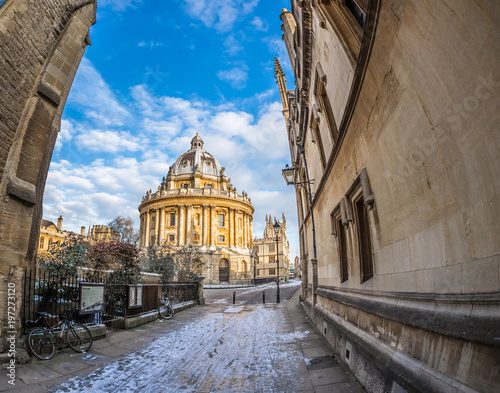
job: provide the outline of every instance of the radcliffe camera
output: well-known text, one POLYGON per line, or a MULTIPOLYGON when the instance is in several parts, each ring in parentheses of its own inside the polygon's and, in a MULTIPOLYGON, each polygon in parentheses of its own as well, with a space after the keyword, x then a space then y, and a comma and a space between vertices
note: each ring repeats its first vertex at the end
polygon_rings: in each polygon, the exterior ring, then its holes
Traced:
POLYGON ((500 182, 499 171, 500 3, 492 1, 344 0, 175 0, 160 2, 149 0, 0 0, 0 282, 0 392, 329 393, 496 393, 500 391, 500 182))

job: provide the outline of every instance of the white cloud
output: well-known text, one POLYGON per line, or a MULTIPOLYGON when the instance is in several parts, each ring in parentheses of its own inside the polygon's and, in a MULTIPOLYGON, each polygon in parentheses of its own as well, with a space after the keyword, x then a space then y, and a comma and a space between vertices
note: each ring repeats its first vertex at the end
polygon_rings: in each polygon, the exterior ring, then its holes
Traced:
MULTIPOLYGON (((263 39, 263 40, 267 45, 269 50, 273 55, 277 57, 284 71, 292 76, 293 72, 286 47, 284 42, 280 36, 273 35, 275 36, 270 36, 263 39)), ((271 63, 269 69, 274 68, 274 67, 271 63)), ((290 77, 289 79, 294 79, 290 77)))
POLYGON ((261 18, 257 16, 251 21, 251 25, 255 28, 253 29, 257 31, 261 31, 265 32, 268 31, 269 27, 269 23, 268 22, 261 19, 261 18))
POLYGON ((101 7, 109 7, 114 11, 122 11, 130 7, 135 8, 135 5, 142 2, 142 0, 100 0, 99 2, 99 6, 98 10, 101 7))
POLYGON ((245 66, 241 66, 239 67, 235 67, 229 70, 222 70, 217 73, 217 77, 222 80, 228 81, 233 88, 242 89, 246 86, 246 82, 248 78, 247 67, 245 66))
POLYGON ((233 35, 229 35, 224 42, 224 45, 226 49, 226 52, 231 56, 237 56, 240 52, 244 50, 244 48, 233 35))
POLYGON ((60 130, 56 141, 55 148, 56 150, 60 150, 64 144, 65 144, 71 141, 73 136, 74 130, 73 124, 69 120, 65 119, 62 119, 61 122, 60 130))
POLYGON ((122 131, 100 130, 91 130, 87 132, 79 135, 75 138, 82 148, 96 152, 102 152, 115 153, 126 150, 134 152, 141 149, 141 142, 140 138, 133 136, 130 132, 122 131))
POLYGON ((116 95, 105 81, 101 75, 95 68, 90 61, 84 58, 81 63, 77 73, 75 77, 69 100, 74 105, 79 108, 84 110, 84 113, 95 121, 100 125, 107 126, 111 124, 118 125, 123 125, 125 121, 130 115, 127 109, 119 101, 116 95))
POLYGON ((202 22, 206 27, 215 29, 220 32, 226 32, 232 30, 234 24, 238 18, 251 13, 258 3, 259 0, 248 1, 242 0, 184 0, 186 12, 189 16, 202 22))
POLYGON ((147 42, 145 41, 141 41, 136 45, 140 47, 145 47, 151 49, 155 48, 156 47, 160 47, 165 45, 166 44, 162 42, 152 41, 147 42))

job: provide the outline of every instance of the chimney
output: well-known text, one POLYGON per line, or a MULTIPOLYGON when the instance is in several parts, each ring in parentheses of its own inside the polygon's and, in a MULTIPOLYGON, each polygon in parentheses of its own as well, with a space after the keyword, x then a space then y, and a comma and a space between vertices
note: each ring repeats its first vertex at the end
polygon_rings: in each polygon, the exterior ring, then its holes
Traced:
POLYGON ((62 214, 58 219, 57 223, 57 227, 60 232, 62 229, 62 223, 63 221, 62 214))
POLYGON ((81 236, 84 237, 85 235, 85 226, 81 226, 81 236))

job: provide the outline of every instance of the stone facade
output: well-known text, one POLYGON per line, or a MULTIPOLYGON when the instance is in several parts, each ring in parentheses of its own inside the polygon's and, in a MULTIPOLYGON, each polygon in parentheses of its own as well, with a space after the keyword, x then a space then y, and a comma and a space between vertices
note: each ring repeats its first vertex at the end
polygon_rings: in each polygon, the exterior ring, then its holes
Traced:
MULTIPOLYGON (((50 244, 57 244, 61 245, 70 234, 76 235, 75 233, 68 231, 62 229, 63 217, 59 216, 57 225, 48 220, 42 219, 40 230, 38 245, 38 253, 49 250, 50 244)), ((79 235, 77 235, 82 241, 89 244, 104 242, 120 241, 120 234, 112 229, 114 228, 103 225, 93 225, 86 237, 84 225, 81 227, 81 231, 79 235)))
POLYGON ((266 215, 266 227, 263 234, 263 238, 255 238, 253 241, 253 250, 257 253, 258 257, 256 268, 256 279, 272 279, 278 276, 282 278, 290 275, 289 243, 286 236, 286 219, 283 213, 281 222, 266 215), (276 247, 276 235, 273 227, 277 222, 280 226, 278 233, 278 244, 276 247), (279 261, 279 273, 277 270, 277 257, 279 261))
POLYGON ((203 141, 198 134, 191 140, 191 149, 178 158, 156 192, 148 191, 139 206, 140 216, 140 233, 139 246, 162 245, 178 246, 191 245, 198 247, 203 256, 201 275, 205 277, 204 284, 235 283, 247 283, 254 278, 255 257, 252 252, 252 223, 254 209, 246 193, 238 194, 227 177, 224 169, 212 155, 203 149, 203 141))
POLYGON ((42 217, 42 202, 46 178, 53 149, 60 126, 60 118, 75 74, 86 47, 90 42, 88 34, 91 25, 95 23, 96 2, 87 0, 9 0, 0 7, 0 302, 0 323, 1 327, 0 352, 5 348, 5 331, 10 330, 20 334, 19 326, 22 294, 21 281, 25 266, 34 262, 42 217), (16 288, 16 311, 15 326, 9 326, 7 312, 7 290, 9 283, 16 288))
POLYGON ((306 312, 343 360, 369 392, 495 392, 500 384, 500 341, 500 255, 500 181, 498 167, 500 147, 498 97, 500 81, 500 31, 498 23, 499 3, 482 1, 467 2, 406 0, 292 1, 291 12, 283 10, 281 16, 283 36, 293 66, 296 90, 286 91, 283 72, 277 64, 276 75, 281 92, 295 176, 303 282, 303 299, 306 312))
POLYGON ((58 219, 57 225, 51 221, 43 219, 41 224, 40 231, 38 246, 38 252, 43 252, 48 250, 52 244, 57 244, 61 245, 65 240, 68 232, 62 230, 62 225, 63 219, 61 215, 58 219))

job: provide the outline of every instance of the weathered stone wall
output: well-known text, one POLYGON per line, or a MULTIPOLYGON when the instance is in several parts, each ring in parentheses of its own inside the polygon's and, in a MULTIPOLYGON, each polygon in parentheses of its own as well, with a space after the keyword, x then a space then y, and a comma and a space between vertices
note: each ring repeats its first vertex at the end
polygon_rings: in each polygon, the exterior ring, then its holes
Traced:
MULTIPOLYGON (((304 182, 303 172, 314 178, 312 211, 307 207, 305 191, 297 190, 301 237, 301 257, 307 260, 305 277, 306 307, 311 318, 360 380, 373 392, 391 391, 394 383, 411 392, 478 390, 492 393, 500 383, 495 365, 500 363, 499 343, 500 323, 492 316, 500 311, 500 216, 498 164, 499 139, 500 33, 498 18, 500 5, 481 1, 458 2, 384 1, 370 0, 365 25, 358 47, 345 39, 348 11, 339 1, 335 7, 324 7, 328 2, 292 2, 292 13, 302 36, 283 38, 288 45, 293 41, 300 65, 295 67, 297 112, 288 128, 299 181, 304 182), (368 206, 367 217, 374 274, 366 278, 362 273, 360 221, 355 202, 361 197, 361 204, 368 206), (343 278, 340 262, 344 251, 347 273, 343 278), (360 180, 363 173, 368 175, 368 184, 360 180), (321 148, 326 156, 326 164, 321 162, 321 148), (322 103, 325 99, 330 103, 331 111, 322 103), (307 34, 312 44, 307 47, 307 34)), ((281 18, 285 26, 289 21, 290 13, 284 12, 281 18)))
POLYGON ((87 0, 10 0, 0 8, 0 286, 0 320, 2 331, 0 339, 0 353, 4 348, 6 330, 14 330, 19 334, 22 293, 21 285, 24 266, 35 256, 42 215, 42 202, 46 177, 60 123, 60 117, 75 74, 86 47, 89 43, 88 32, 95 20, 96 2, 87 0), (16 291, 15 314, 15 329, 7 325, 7 283, 13 283, 16 291))

